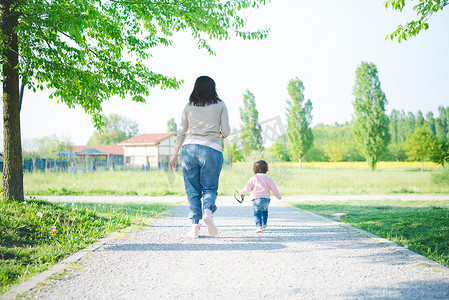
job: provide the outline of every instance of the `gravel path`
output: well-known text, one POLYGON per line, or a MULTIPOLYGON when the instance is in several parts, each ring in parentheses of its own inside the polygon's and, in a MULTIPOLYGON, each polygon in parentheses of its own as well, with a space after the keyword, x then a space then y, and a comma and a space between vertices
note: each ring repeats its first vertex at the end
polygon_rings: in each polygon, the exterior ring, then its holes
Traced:
POLYGON ((334 221, 299 211, 273 199, 270 206, 269 227, 264 233, 256 233, 252 214, 251 202, 246 201, 241 205, 229 197, 220 197, 217 203, 218 209, 215 215, 215 220, 220 232, 218 237, 207 237, 207 231, 203 226, 199 239, 187 238, 185 234, 190 224, 186 217, 189 209, 185 206, 179 206, 173 209, 172 215, 160 219, 144 230, 130 233, 124 238, 113 239, 80 260, 79 267, 69 270, 62 280, 51 280, 25 295, 30 299, 280 299, 449 299, 449 272, 443 268, 437 269, 399 251, 400 247, 387 245, 334 221))

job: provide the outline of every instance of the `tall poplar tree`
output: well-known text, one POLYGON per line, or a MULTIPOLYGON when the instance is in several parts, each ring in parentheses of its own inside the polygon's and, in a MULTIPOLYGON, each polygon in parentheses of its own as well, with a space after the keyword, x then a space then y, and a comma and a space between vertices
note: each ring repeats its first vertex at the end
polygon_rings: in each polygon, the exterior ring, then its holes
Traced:
POLYGON ((104 123, 101 116, 102 102, 115 95, 143 103, 151 87, 178 88, 183 81, 151 71, 147 62, 151 57, 150 49, 159 46, 171 46, 174 33, 186 30, 197 40, 199 48, 203 48, 212 53, 208 39, 228 39, 233 35, 246 39, 259 39, 267 36, 267 30, 249 32, 244 29, 246 21, 238 14, 241 10, 265 4, 267 0, 173 0, 163 1, 141 0, 61 0, 55 1, 33 0, 0 0, 1 23, 0 28, 0 63, 2 63, 4 147, 3 198, 21 201, 23 197, 23 184, 20 125, 21 98, 19 93, 19 78, 23 87, 34 89, 50 89, 51 97, 72 107, 79 106, 92 116, 92 121, 98 130, 104 123))
POLYGON ((356 71, 356 81, 352 91, 355 98, 353 104, 355 111, 354 124, 353 128, 355 137, 366 160, 372 170, 375 170, 379 157, 383 153, 390 142, 389 125, 388 117, 385 112, 385 108, 387 100, 383 91, 382 91, 377 68, 373 63, 362 62, 356 71))
POLYGON ((312 112, 312 104, 310 100, 305 101, 304 94, 304 86, 302 81, 297 78, 289 80, 288 87, 288 92, 291 99, 287 101, 286 115, 287 119, 287 133, 289 154, 292 161, 299 161, 301 166, 302 159, 312 146, 314 138, 312 130, 310 126, 312 119, 311 110, 312 112))
POLYGON ((438 106, 439 115, 435 120, 435 126, 436 136, 438 140, 443 141, 449 138, 449 107, 438 106))
POLYGON ((243 147, 243 152, 245 156, 249 155, 253 151, 259 151, 263 149, 263 142, 261 125, 259 123, 258 112, 256 108, 255 98, 254 94, 247 90, 243 96, 243 106, 240 110, 240 117, 242 122, 241 127, 240 134, 241 140, 243 147))

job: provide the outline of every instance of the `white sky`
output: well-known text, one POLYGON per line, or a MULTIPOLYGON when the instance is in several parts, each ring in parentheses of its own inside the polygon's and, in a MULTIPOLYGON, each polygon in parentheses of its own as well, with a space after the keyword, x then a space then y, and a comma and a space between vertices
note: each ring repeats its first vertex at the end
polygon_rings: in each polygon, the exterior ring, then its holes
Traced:
MULTIPOLYGON (((409 12, 401 13, 385 9, 384 1, 352 0, 325 0, 317 1, 295 0, 273 0, 270 4, 261 9, 245 13, 250 28, 271 28, 271 35, 263 41, 245 41, 235 38, 229 41, 213 41, 212 46, 218 55, 210 57, 205 50, 198 50, 195 41, 186 33, 176 36, 172 47, 155 49, 150 64, 151 70, 185 80, 183 86, 177 91, 152 90, 146 104, 133 103, 128 99, 113 99, 103 104, 104 114, 117 113, 137 121, 141 133, 152 133, 165 132, 167 120, 173 117, 179 123, 182 110, 192 90, 195 79, 201 75, 211 76, 216 82, 219 97, 227 104, 232 128, 240 128, 239 108, 242 104, 243 93, 248 89, 255 94, 260 121, 280 116, 284 121, 288 81, 296 76, 303 81, 305 86, 305 97, 313 102, 313 125, 320 123, 328 124, 350 122, 353 113, 352 100, 352 90, 355 80, 355 70, 362 60, 372 62, 378 67, 380 82, 388 100, 387 110, 398 109, 409 111, 437 112, 438 105, 449 106, 449 34, 449 8, 431 17, 429 30, 421 32, 418 36, 400 44, 384 38, 399 25, 415 16, 409 12)), ((71 109, 53 99, 48 99, 49 92, 33 93, 29 89, 25 93, 21 116, 22 140, 54 134, 68 136, 76 146, 85 144, 94 131, 90 118, 81 108, 71 109)))

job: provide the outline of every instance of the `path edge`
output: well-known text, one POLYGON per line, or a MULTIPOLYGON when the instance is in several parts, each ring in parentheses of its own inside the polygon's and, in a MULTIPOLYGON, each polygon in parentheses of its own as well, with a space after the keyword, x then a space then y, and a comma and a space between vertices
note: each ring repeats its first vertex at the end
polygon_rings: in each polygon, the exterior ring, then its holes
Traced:
POLYGON ((337 223, 341 227, 347 229, 347 230, 367 237, 373 240, 382 246, 387 247, 391 247, 395 251, 400 252, 414 259, 420 264, 431 268, 435 271, 439 271, 449 273, 449 268, 438 263, 422 255, 412 251, 393 242, 369 232, 345 223, 339 222, 335 220, 316 214, 312 212, 295 207, 293 204, 289 204, 284 202, 282 204, 300 212, 308 214, 320 219, 333 223, 337 223))
MULTIPOLYGON (((50 268, 40 273, 7 291, 7 292, 0 296, 0 300, 13 300, 31 290, 41 284, 55 274, 60 273, 69 268, 71 263, 79 261, 88 254, 96 250, 108 242, 120 237, 124 232, 128 234, 128 230, 132 229, 133 225, 127 227, 111 233, 91 244, 85 248, 79 250, 53 266, 50 268)), ((153 217, 148 225, 143 226, 141 230, 146 227, 151 226, 151 223, 162 217, 172 214, 174 209, 182 205, 183 204, 178 204, 160 213, 153 217)))

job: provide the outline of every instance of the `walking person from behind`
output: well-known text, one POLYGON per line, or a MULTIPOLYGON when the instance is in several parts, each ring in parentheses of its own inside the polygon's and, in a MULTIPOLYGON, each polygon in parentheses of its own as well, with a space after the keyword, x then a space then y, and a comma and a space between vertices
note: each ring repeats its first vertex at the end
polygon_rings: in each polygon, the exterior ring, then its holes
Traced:
POLYGON ((203 220, 207 227, 209 235, 214 236, 218 235, 218 230, 213 219, 213 214, 217 208, 215 204, 217 196, 219 178, 223 162, 221 139, 227 137, 230 132, 228 113, 225 103, 218 97, 214 80, 207 76, 200 76, 196 81, 188 102, 183 111, 179 128, 173 156, 169 163, 171 171, 178 165, 178 154, 181 149, 181 163, 186 193, 188 198, 190 211, 189 216, 192 222, 192 228, 187 235, 195 238, 199 236, 200 225, 198 221, 203 220))
POLYGON ((267 162, 263 160, 259 160, 254 163, 253 170, 255 175, 250 178, 245 188, 242 189, 239 193, 239 195, 244 195, 250 192, 250 198, 253 203, 253 207, 256 226, 256 232, 259 233, 266 229, 268 217, 268 209, 270 202, 270 190, 279 200, 282 198, 273 180, 265 174, 268 172, 268 166, 267 162))

